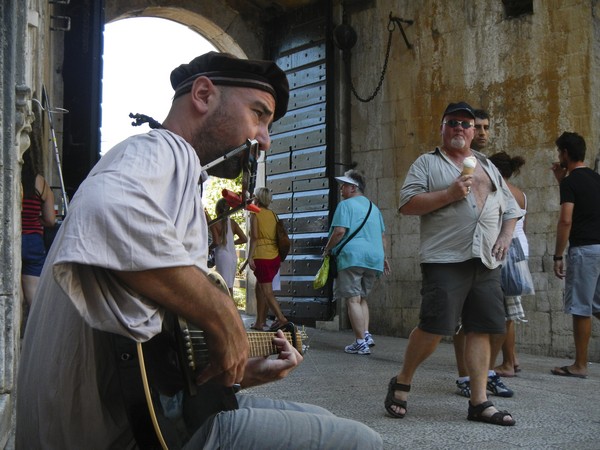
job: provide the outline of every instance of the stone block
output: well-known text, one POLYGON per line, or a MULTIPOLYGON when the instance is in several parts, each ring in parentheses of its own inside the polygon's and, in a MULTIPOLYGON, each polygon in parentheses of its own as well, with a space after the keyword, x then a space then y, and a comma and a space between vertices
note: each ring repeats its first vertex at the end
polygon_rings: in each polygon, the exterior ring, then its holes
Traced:
POLYGON ((317 329, 329 331, 338 331, 341 329, 340 326, 340 320, 339 315, 335 315, 331 321, 316 321, 315 324, 315 328, 317 329))
POLYGON ((527 353, 542 354, 546 354, 549 352, 551 343, 547 338, 548 332, 551 328, 550 323, 550 314, 533 311, 526 311, 527 323, 515 323, 515 328, 517 347, 519 351, 523 351, 527 353))

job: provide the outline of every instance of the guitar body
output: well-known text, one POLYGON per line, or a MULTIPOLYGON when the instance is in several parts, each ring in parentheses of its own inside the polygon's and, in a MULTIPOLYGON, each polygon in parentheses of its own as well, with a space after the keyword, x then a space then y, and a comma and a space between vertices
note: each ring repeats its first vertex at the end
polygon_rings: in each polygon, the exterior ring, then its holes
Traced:
MULTIPOLYGON (((171 314, 167 314, 163 320, 163 332, 144 343, 137 343, 127 338, 115 335, 114 343, 118 356, 118 363, 124 400, 136 441, 141 449, 179 449, 185 444, 208 417, 220 411, 238 409, 234 388, 210 383, 199 386, 195 383, 196 376, 208 363, 209 353, 202 330, 171 314)), ((272 343, 273 332, 249 332, 250 356, 265 356, 276 354, 277 350, 272 343)), ((303 350, 302 337, 290 323, 289 329, 283 333, 299 351, 303 350)), ((216 272, 209 272, 209 279, 229 293, 226 284, 216 272)))

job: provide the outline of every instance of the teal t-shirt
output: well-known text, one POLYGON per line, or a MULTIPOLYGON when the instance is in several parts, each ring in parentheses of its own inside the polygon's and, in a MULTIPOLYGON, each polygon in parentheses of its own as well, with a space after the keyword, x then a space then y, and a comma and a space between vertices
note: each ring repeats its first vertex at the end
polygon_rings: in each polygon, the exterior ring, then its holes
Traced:
MULTIPOLYGON (((358 267, 367 268, 382 272, 384 268, 384 253, 382 237, 385 230, 383 219, 380 211, 374 203, 371 212, 364 226, 343 248, 337 259, 338 271, 351 267, 358 267)), ((338 245, 331 252, 338 255, 338 249, 355 230, 363 223, 369 208, 369 199, 363 196, 357 196, 342 201, 338 205, 333 217, 330 229, 330 235, 335 227, 346 227, 346 233, 338 245)))

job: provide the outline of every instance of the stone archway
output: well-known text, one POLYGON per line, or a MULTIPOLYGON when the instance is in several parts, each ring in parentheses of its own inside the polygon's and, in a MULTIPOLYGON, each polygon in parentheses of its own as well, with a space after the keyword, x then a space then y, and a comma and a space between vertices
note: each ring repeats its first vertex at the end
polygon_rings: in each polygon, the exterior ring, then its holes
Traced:
POLYGON ((214 2, 210 5, 202 4, 193 1, 177 0, 169 2, 169 6, 161 7, 147 6, 148 0, 133 0, 127 1, 107 0, 105 6, 105 19, 107 23, 116 20, 140 17, 153 17, 171 20, 186 26, 202 35, 220 51, 230 53, 240 57, 263 58, 263 45, 261 37, 263 33, 262 27, 257 18, 241 17, 240 13, 224 4, 227 2, 214 2))

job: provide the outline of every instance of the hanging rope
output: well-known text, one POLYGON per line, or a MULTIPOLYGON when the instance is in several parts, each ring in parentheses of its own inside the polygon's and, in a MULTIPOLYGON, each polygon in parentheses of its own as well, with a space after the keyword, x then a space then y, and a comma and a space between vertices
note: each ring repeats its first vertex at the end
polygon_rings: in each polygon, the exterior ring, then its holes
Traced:
POLYGON ((402 34, 402 36, 408 48, 411 49, 412 47, 408 41, 402 27, 402 22, 409 24, 413 24, 413 20, 405 20, 401 18, 393 17, 390 11, 388 26, 388 38, 385 59, 379 81, 373 93, 368 98, 362 98, 356 90, 352 81, 349 66, 346 71, 347 76, 347 80, 350 85, 350 88, 355 98, 362 102, 366 103, 372 101, 378 94, 383 84, 389 61, 392 40, 392 36, 397 24, 402 34))

